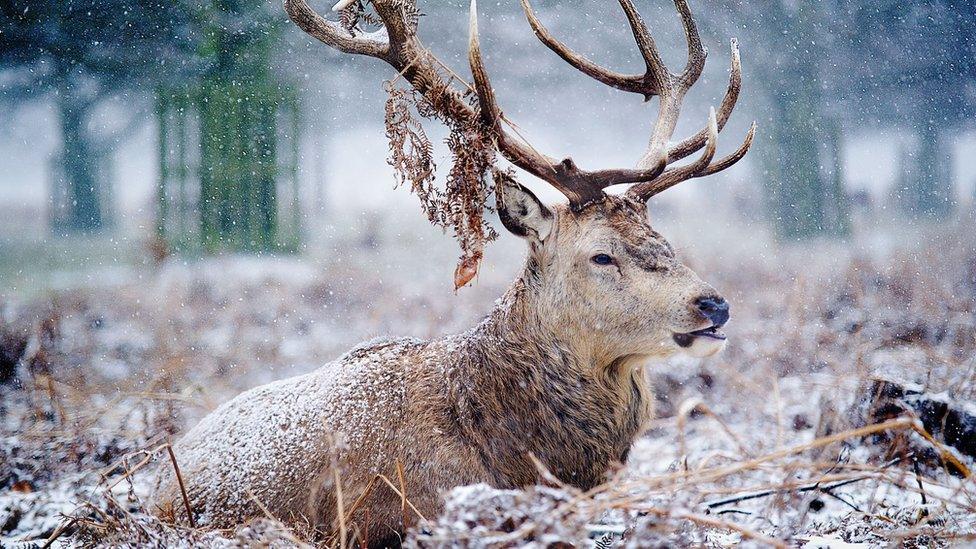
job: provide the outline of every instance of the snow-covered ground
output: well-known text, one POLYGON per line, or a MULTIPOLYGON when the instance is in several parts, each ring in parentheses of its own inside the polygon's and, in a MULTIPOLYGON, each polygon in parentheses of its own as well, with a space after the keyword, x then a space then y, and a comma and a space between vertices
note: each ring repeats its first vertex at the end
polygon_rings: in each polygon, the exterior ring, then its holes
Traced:
MULTIPOLYGON (((727 352, 706 361, 679 359, 646 367, 658 397, 658 417, 636 444, 627 465, 594 494, 556 485, 502 492, 483 486, 462 487, 449 494, 446 512, 409 540, 417 546, 574 546, 629 547, 787 543, 805 547, 944 546, 976 543, 976 484, 949 472, 930 444, 904 420, 890 430, 859 437, 846 434, 866 423, 856 399, 872 374, 893 376, 962 402, 976 400, 976 239, 961 228, 968 222, 909 233, 871 233, 844 245, 817 242, 798 249, 776 247, 745 228, 708 240, 699 228, 664 228, 696 272, 719 288, 734 305, 727 352)), ((0 545, 18 547, 56 543, 176 546, 297 545, 307 538, 270 521, 255 521, 234 532, 204 532, 171 527, 145 515, 141 500, 144 472, 169 463, 163 446, 213 408, 243 389, 317 368, 363 339, 386 334, 432 337, 461 330, 479 319, 519 269, 521 249, 511 237, 492 245, 476 287, 453 294, 450 285, 455 252, 449 239, 393 223, 332 234, 303 259, 228 257, 114 269, 110 280, 92 272, 85 286, 60 290, 41 300, 2 303, 0 346, 25 329, 27 348, 15 382, 0 383, 0 545)), ((959 457, 972 470, 972 459, 959 457)))

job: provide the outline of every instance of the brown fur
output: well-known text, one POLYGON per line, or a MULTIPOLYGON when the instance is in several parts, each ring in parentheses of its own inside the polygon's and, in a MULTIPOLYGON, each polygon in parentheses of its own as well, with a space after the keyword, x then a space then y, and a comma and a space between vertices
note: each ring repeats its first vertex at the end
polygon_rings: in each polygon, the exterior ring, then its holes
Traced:
MULTIPOLYGON (((540 474, 530 456, 534 456, 561 481, 585 489, 598 485, 613 465, 625 461, 632 442, 652 414, 641 366, 647 359, 667 357, 681 350, 671 336, 709 326, 693 304, 697 297, 717 294, 675 258, 672 247, 647 224, 645 204, 626 197, 610 197, 577 213, 561 206, 550 211, 519 185, 499 189, 499 206, 509 229, 528 238, 530 251, 524 272, 481 324, 466 333, 428 342, 404 339, 366 343, 316 372, 248 391, 213 412, 176 445, 198 522, 223 528, 262 514, 261 505, 284 521, 307 522, 328 533, 337 530, 335 475, 341 477, 341 493, 346 511, 366 492, 375 476, 382 475, 399 486, 398 464, 403 468, 406 496, 427 518, 438 515, 444 490, 478 481, 505 488, 535 484, 540 474), (614 265, 597 265, 590 259, 598 252, 613 256, 614 265)), ((414 518, 396 493, 381 481, 367 494, 347 527, 375 547, 392 542, 414 518)), ((156 504, 179 515, 183 506, 172 475, 164 470, 158 482, 156 504)))

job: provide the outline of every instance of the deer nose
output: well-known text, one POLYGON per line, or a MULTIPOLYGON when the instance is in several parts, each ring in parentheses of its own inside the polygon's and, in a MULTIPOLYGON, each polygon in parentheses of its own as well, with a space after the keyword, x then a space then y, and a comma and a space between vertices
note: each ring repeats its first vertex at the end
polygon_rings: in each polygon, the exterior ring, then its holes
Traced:
POLYGON ((730 316, 729 310, 730 308, 728 303, 724 298, 717 296, 712 296, 708 297, 700 297, 694 303, 703 316, 712 322, 714 326, 719 327, 725 324, 728 320, 730 316))

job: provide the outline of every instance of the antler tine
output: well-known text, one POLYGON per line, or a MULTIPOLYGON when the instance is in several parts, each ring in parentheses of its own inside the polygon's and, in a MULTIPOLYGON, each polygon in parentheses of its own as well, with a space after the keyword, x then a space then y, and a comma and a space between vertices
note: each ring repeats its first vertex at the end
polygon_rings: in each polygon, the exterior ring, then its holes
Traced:
POLYGON ((535 151, 513 139, 500 127, 501 111, 497 104, 496 97, 485 67, 481 53, 477 11, 477 0, 471 0, 469 10, 469 37, 468 60, 474 83, 474 87, 478 97, 479 115, 483 123, 492 130, 500 150, 512 162, 540 178, 556 185, 556 171, 554 167, 556 160, 535 151))
POLYGON ((717 138, 717 124, 713 125, 710 118, 709 129, 709 136, 702 156, 694 163, 684 166, 669 169, 653 180, 633 186, 628 190, 629 194, 645 201, 658 194, 680 183, 689 179, 707 176, 729 168, 743 158, 752 145, 757 125, 753 122, 743 142, 736 151, 714 162, 703 166, 702 160, 707 157, 710 161, 714 154, 714 144, 717 138))
POLYGON ((754 138, 757 127, 756 122, 753 122, 743 142, 737 150, 710 165, 695 177, 701 177, 713 174, 726 169, 733 165, 743 158, 750 148, 754 138))
POLYGON ((605 68, 593 62, 574 51, 554 37, 550 32, 541 22, 532 8, 529 0, 520 0, 525 15, 533 31, 542 43, 573 67, 587 75, 611 87, 624 91, 643 94, 647 100, 654 95, 654 91, 649 91, 645 75, 630 75, 616 72, 605 68))
POLYGON ((660 95, 660 101, 658 115, 649 140, 647 150, 637 164, 638 168, 647 169, 656 166, 669 164, 668 145, 675 129, 680 113, 681 95, 662 91, 660 95))
POLYGON ((679 13, 686 37, 688 49, 688 59, 684 71, 679 75, 672 74, 664 64, 643 21, 630 0, 619 0, 629 20, 636 39, 647 64, 648 78, 655 82, 660 100, 658 115, 650 137, 647 150, 638 163, 638 168, 647 168, 662 164, 666 165, 673 161, 669 156, 668 144, 674 132, 680 112, 681 105, 684 95, 697 80, 703 69, 707 53, 703 46, 687 0, 674 0, 675 7, 679 13))
POLYGON ((688 52, 688 57, 685 68, 678 79, 680 83, 686 90, 694 84, 702 73, 707 55, 707 49, 703 46, 698 29, 688 4, 686 0, 673 0, 681 19, 683 28, 685 32, 688 52))
POLYGON ((718 134, 716 115, 714 108, 710 108, 707 126, 708 134, 703 153, 696 161, 686 165, 666 170, 659 176, 653 180, 636 184, 628 192, 645 200, 664 189, 694 176, 708 167, 716 151, 718 134))
MULTIPOLYGON (((326 20, 311 8, 305 0, 284 0, 284 6, 291 19, 305 32, 324 43, 344 53, 364 55, 384 59, 388 56, 390 48, 389 40, 385 28, 369 34, 354 35, 336 23, 326 20)), ((338 3, 336 7, 341 7, 338 3)))
POLYGON ((655 93, 664 93, 663 88, 671 88, 672 76, 660 56, 653 38, 650 34, 642 18, 630 0, 618 0, 626 15, 639 50, 645 62, 647 72, 645 78, 649 86, 654 88, 655 93))
MULTIPOLYGON (((741 88, 741 64, 737 40, 731 39, 731 66, 729 83, 724 97, 717 112, 717 124, 719 132, 721 132, 735 107, 741 88)), ((684 158, 701 148, 705 144, 708 134, 708 128, 705 127, 691 137, 687 138, 669 149, 668 157, 671 162, 684 158)))
POLYGON ((490 83, 481 55, 477 11, 477 0, 471 0, 469 8, 469 39, 468 56, 469 64, 478 98, 480 109, 480 116, 484 124, 490 128, 497 130, 500 110, 495 99, 494 91, 490 83))

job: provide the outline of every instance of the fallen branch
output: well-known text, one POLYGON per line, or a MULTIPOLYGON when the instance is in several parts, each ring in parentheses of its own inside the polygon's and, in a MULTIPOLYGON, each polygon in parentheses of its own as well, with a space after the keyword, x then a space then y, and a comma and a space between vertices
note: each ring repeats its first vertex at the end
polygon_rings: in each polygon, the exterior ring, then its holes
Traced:
POLYGON ((857 414, 866 422, 877 421, 907 415, 914 416, 920 423, 912 428, 933 446, 945 464, 951 466, 964 478, 969 478, 974 474, 947 446, 963 455, 976 458, 976 410, 971 403, 951 398, 944 394, 930 394, 920 385, 880 377, 872 379, 862 390, 857 414))
POLYGON ((755 493, 742 495, 719 500, 705 504, 705 507, 710 510, 727 505, 753 500, 778 494, 794 492, 798 493, 802 493, 814 491, 827 491, 866 480, 874 477, 868 475, 858 477, 821 486, 817 483, 803 486, 792 490, 786 489, 781 489, 767 490, 755 493))
POLYGON ((850 439, 863 437, 871 434, 888 431, 897 431, 916 428, 913 419, 903 417, 838 433, 820 438, 807 443, 801 444, 731 465, 702 471, 696 471, 696 475, 690 478, 683 472, 672 473, 639 480, 614 487, 617 491, 633 487, 647 489, 650 484, 662 484, 682 480, 688 483, 697 484, 714 481, 731 475, 740 472, 753 469, 767 462, 792 456, 808 450, 825 446, 850 439))

